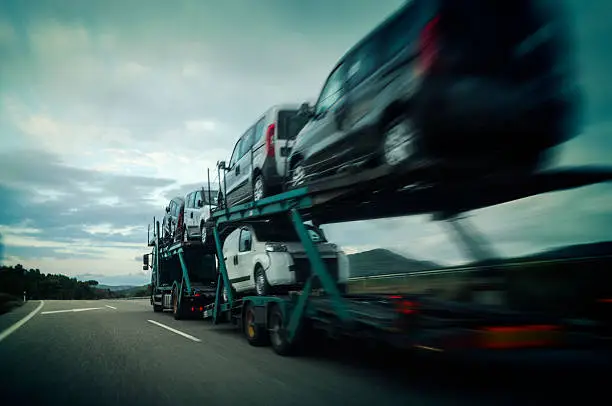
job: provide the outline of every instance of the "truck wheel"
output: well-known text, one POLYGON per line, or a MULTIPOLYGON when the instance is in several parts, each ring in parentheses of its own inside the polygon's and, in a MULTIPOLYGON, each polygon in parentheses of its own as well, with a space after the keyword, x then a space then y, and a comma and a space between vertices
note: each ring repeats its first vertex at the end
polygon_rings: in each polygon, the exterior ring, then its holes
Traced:
POLYGON ((286 320, 279 305, 273 305, 270 309, 268 320, 268 326, 271 346, 278 355, 285 356, 296 354, 298 345, 298 337, 296 336, 292 342, 289 342, 287 328, 288 320, 286 320))
POLYGON ((172 294, 173 310, 173 315, 175 320, 180 320, 182 317, 182 313, 181 308, 178 297, 178 293, 176 289, 174 289, 172 294))
POLYGON ((265 328, 266 327, 256 323, 256 319, 255 310, 254 306, 250 302, 245 305, 246 306, 243 315, 243 320, 242 325, 244 334, 247 340, 251 345, 256 346, 263 346, 268 344, 269 337, 265 328))

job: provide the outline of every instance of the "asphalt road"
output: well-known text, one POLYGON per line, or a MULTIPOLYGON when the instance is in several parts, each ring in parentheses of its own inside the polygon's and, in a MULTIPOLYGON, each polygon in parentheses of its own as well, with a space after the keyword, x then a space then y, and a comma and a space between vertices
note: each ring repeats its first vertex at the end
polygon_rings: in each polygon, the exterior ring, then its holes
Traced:
POLYGON ((190 404, 213 405, 366 405, 547 404, 579 396, 583 403, 599 399, 593 379, 607 375, 591 371, 588 377, 584 371, 518 369, 510 372, 507 368, 484 366, 476 362, 450 363, 437 358, 408 356, 375 350, 364 351, 360 346, 322 342, 322 346, 301 357, 287 358, 278 356, 269 348, 250 347, 239 332, 229 326, 214 326, 203 320, 176 321, 167 313, 154 313, 146 299, 103 301, 47 301, 35 315, 11 334, 3 338, 1 333, 40 306, 40 301, 32 301, 10 313, 0 316, 0 386, 2 390, 2 405, 183 405, 190 404))

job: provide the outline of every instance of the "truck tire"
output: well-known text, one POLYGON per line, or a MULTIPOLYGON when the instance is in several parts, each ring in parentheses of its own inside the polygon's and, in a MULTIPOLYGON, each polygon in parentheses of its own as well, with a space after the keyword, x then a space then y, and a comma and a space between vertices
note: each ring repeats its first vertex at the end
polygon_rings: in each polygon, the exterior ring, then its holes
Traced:
POLYGON ((173 289, 172 297, 173 309, 173 315, 175 320, 180 320, 182 317, 182 307, 179 301, 178 296, 179 296, 177 290, 175 289, 177 288, 173 289))
POLYGON ((242 324, 243 332, 250 345, 255 346, 263 346, 267 345, 269 341, 269 337, 265 327, 265 325, 257 324, 256 321, 255 309, 252 303, 249 302, 245 304, 245 308, 243 313, 242 324))
POLYGON ((271 346, 276 354, 283 356, 295 355, 298 351, 299 343, 299 336, 294 337, 293 341, 289 342, 288 337, 287 326, 288 322, 282 312, 280 306, 275 304, 270 307, 268 318, 268 327, 271 346))

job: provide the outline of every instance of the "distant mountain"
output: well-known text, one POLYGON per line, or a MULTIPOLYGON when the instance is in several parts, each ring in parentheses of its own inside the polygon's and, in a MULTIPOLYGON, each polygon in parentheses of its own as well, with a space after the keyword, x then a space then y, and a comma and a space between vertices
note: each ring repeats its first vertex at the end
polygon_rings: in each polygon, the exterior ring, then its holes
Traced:
POLYGON ((95 286, 97 289, 110 290, 113 292, 123 291, 137 287, 138 286, 128 285, 124 285, 116 286, 99 284, 95 286))
POLYGON ((541 260, 564 259, 601 256, 606 255, 612 255, 612 241, 605 241, 601 242, 571 245, 557 248, 519 258, 522 260, 541 260))
POLYGON ((351 267, 351 277, 391 274, 416 272, 433 269, 441 268, 441 265, 428 261, 422 261, 408 258, 385 249, 376 249, 348 255, 349 262, 351 267))

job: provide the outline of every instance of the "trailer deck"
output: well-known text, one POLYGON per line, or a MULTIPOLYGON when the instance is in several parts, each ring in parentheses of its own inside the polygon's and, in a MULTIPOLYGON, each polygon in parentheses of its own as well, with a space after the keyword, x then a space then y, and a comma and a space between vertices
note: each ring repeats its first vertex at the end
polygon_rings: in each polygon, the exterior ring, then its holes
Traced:
POLYGON ((341 295, 308 235, 304 222, 310 220, 314 225, 431 213, 432 219, 450 221, 476 260, 483 260, 484 247, 478 245, 478 239, 463 228, 457 216, 465 212, 545 193, 581 187, 612 180, 612 167, 579 167, 529 174, 508 173, 468 180, 408 185, 388 181, 384 183, 367 181, 376 174, 352 175, 316 183, 253 202, 212 212, 213 231, 219 266, 216 301, 205 308, 204 318, 211 317, 214 323, 230 319, 241 326, 248 341, 255 346, 271 341, 273 349, 281 355, 289 354, 304 334, 304 330, 313 327, 324 329, 333 334, 378 335, 382 340, 400 346, 460 348, 468 344, 492 348, 553 345, 560 340, 559 332, 563 329, 563 321, 540 314, 511 312, 503 308, 447 301, 437 301, 426 296, 409 297, 405 295, 341 295), (232 289, 226 289, 226 302, 222 300, 222 288, 230 285, 223 258, 223 242, 229 231, 243 223, 267 221, 273 226, 276 221, 292 221, 311 263, 312 274, 302 291, 286 296, 259 296, 233 297, 232 289), (313 278, 319 278, 324 293, 312 291, 313 278))

